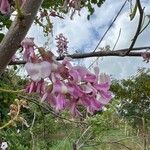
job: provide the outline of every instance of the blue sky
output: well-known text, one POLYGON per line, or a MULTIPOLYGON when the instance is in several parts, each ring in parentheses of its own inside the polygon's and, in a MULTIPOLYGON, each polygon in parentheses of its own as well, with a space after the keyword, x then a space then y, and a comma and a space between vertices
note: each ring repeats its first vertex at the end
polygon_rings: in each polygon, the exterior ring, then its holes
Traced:
MULTIPOLYGON (((109 25, 112 20, 115 16, 124 2, 124 0, 108 0, 99 8, 95 6, 95 13, 88 22, 87 18, 87 10, 84 9, 80 12, 81 16, 75 15, 73 20, 70 20, 69 13, 64 20, 57 18, 52 19, 54 27, 53 30, 53 37, 50 35, 48 38, 43 36, 42 28, 35 26, 33 26, 29 32, 28 36, 34 36, 37 43, 41 46, 48 41, 48 48, 54 51, 56 50, 55 44, 55 36, 60 33, 62 33, 67 37, 69 41, 69 47, 68 52, 73 54, 76 50, 79 52, 89 52, 93 50, 96 46, 99 40, 109 25)), ((129 4, 127 3, 124 9, 103 41, 99 47, 104 47, 108 44, 112 48, 118 36, 120 28, 121 30, 121 35, 118 43, 115 49, 125 48, 129 47, 134 34, 135 33, 138 20, 138 13, 135 18, 131 23, 129 16, 130 9, 129 8, 129 4)), ((150 63, 148 64, 142 61, 142 58, 130 58, 108 57, 99 58, 99 61, 95 65, 99 66, 101 72, 104 72, 110 74, 115 78, 120 78, 118 79, 126 78, 136 73, 138 68, 142 67, 146 67, 146 68, 150 67, 150 63)), ((150 31, 150 25, 139 37, 135 46, 150 46, 150 37, 149 39, 150 31)), ((150 15, 150 0, 142 0, 142 5, 145 6, 145 15, 150 15)), ((89 59, 85 59, 79 62, 88 67, 95 58, 90 58, 89 59)))

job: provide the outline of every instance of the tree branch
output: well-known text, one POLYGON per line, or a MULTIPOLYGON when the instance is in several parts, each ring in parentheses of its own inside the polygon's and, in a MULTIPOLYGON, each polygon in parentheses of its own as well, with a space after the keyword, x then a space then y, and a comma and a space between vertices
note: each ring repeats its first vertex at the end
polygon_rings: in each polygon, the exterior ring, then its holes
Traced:
POLYGON ((129 54, 132 49, 133 48, 138 37, 141 31, 143 18, 144 12, 141 5, 140 0, 136 0, 137 5, 139 10, 139 14, 140 13, 138 26, 135 34, 131 44, 127 52, 125 53, 128 54, 129 54))
MULTIPOLYGON (((129 54, 124 55, 126 51, 127 53, 128 49, 123 49, 112 51, 104 51, 92 52, 88 53, 78 54, 67 55, 67 57, 71 57, 73 59, 80 59, 84 58, 97 57, 112 56, 116 56, 123 57, 127 56, 128 57, 143 57, 140 55, 144 52, 135 52, 135 51, 145 50, 146 49, 150 49, 150 47, 136 47, 138 48, 133 48, 132 51, 134 51, 134 52, 130 52, 129 54)), ((8 64, 11 65, 19 65, 24 64, 27 62, 23 61, 12 61, 8 64)), ((64 59, 64 55, 63 57, 57 57, 58 62, 59 60, 63 60, 64 59)))
POLYGON ((11 59, 17 50, 20 46, 21 41, 23 40, 31 26, 31 25, 33 22, 39 8, 43 1, 44 0, 26 0, 22 8, 24 15, 23 19, 21 19, 17 16, 13 22, 9 30, 6 35, 2 41, 0 45, 0 75, 4 70, 11 60, 11 59))

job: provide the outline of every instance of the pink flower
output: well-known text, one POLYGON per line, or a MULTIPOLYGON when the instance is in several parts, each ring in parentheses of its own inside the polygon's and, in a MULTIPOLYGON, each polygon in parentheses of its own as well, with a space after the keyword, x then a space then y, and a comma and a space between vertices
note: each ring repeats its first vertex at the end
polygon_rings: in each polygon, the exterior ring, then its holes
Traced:
POLYGON ((78 71, 72 68, 72 69, 69 70, 69 75, 70 75, 72 80, 77 82, 80 81, 81 81, 81 79, 80 75, 78 71))
POLYGON ((35 46, 34 42, 34 39, 32 38, 26 38, 21 42, 21 46, 22 46, 24 51, 23 58, 25 61, 32 62, 33 59, 35 59, 34 44, 35 46))
POLYGON ((150 52, 146 51, 147 52, 143 52, 141 55, 143 58, 145 62, 146 60, 146 63, 148 63, 150 59, 150 52))
POLYGON ((101 77, 100 81, 102 83, 95 83, 94 82, 93 87, 98 91, 100 99, 99 97, 99 99, 101 103, 105 105, 110 101, 112 97, 112 94, 109 90, 111 81, 110 83, 110 77, 107 75, 103 75, 105 74, 99 76, 101 77))
POLYGON ((100 101, 97 100, 93 97, 88 96, 84 95, 86 96, 82 97, 81 101, 80 99, 81 104, 85 106, 86 107, 88 112, 92 114, 93 113, 96 111, 97 111, 101 110, 103 105, 102 105, 100 101))
POLYGON ((68 82, 67 85, 68 89, 68 93, 74 97, 75 99, 79 99, 77 98, 82 97, 83 93, 82 89, 79 87, 81 86, 79 86, 75 83, 71 82, 68 82))
POLYGON ((66 85, 64 85, 66 84, 59 80, 56 80, 53 86, 53 88, 52 92, 55 93, 59 93, 66 94, 68 91, 68 89, 66 85))
POLYGON ((100 77, 99 81, 101 82, 99 83, 108 83, 108 84, 110 88, 111 82, 110 76, 103 73, 101 73, 99 77, 100 77))
POLYGON ((91 73, 87 73, 84 78, 84 81, 92 83, 96 82, 97 79, 96 75, 95 75, 91 73))
POLYGON ((80 81, 78 82, 82 81, 89 82, 91 83, 96 82, 97 78, 96 75, 90 72, 84 67, 78 66, 74 66, 76 67, 71 67, 69 71, 69 75, 71 76, 74 81, 80 81))
POLYGON ((33 81, 41 81, 39 80, 44 79, 50 75, 51 71, 51 64, 49 62, 45 61, 38 63, 31 63, 29 62, 25 64, 25 68, 27 72, 30 76, 33 81))
MULTIPOLYGON (((65 58, 61 63, 57 61, 52 53, 47 53, 44 49, 40 49, 39 52, 42 55, 37 57, 34 51, 34 46, 33 39, 26 38, 22 43, 25 53, 24 55, 28 62, 26 63, 25 68, 28 74, 32 78, 32 82, 27 86, 26 91, 30 93, 35 92, 39 93, 41 97, 41 102, 45 101, 57 112, 61 110, 69 109, 71 114, 75 116, 83 115, 79 112, 80 108, 86 108, 87 112, 92 114, 96 111, 101 110, 103 106, 107 105, 111 98, 112 93, 109 91, 111 83, 110 77, 105 74, 99 74, 99 68, 94 68, 94 73, 90 72, 89 70, 82 66, 72 66, 70 58, 65 58), (47 85, 44 81, 45 78, 47 78, 47 85)), ((64 41, 63 40, 59 44, 61 45, 64 41)), ((60 46, 63 50, 65 47, 60 46)))
POLYGON ((79 14, 80 9, 82 8, 81 4, 82 0, 64 0, 63 6, 62 9, 66 12, 67 12, 72 9, 72 12, 70 18, 73 19, 73 16, 77 10, 79 14))
POLYGON ((63 94, 58 94, 55 98, 55 109, 58 113, 58 111, 64 109, 66 102, 66 100, 63 94))
POLYGON ((0 12, 3 14, 8 14, 10 11, 10 5, 8 0, 0 0, 0 12))
POLYGON ((58 35, 58 37, 57 35, 55 39, 57 40, 57 46, 55 46, 59 49, 57 51, 60 56, 64 55, 62 54, 67 54, 67 50, 68 46, 67 45, 68 43, 67 38, 64 37, 62 33, 58 35))
POLYGON ((29 93, 33 93, 34 92, 40 94, 42 94, 42 96, 45 90, 45 85, 44 80, 41 80, 37 82, 32 81, 26 88, 26 92, 29 93))
POLYGON ((58 112, 59 111, 64 109, 66 104, 66 99, 64 94, 62 93, 54 93, 54 90, 53 92, 51 88, 49 89, 47 89, 47 90, 43 95, 41 102, 45 101, 46 100, 51 106, 52 107, 58 112))
POLYGON ((92 94, 92 93, 96 95, 97 91, 91 84, 92 83, 88 83, 80 85, 82 89, 82 91, 86 94, 92 94))
POLYGON ((109 91, 101 91, 100 94, 101 98, 100 96, 99 100, 101 103, 101 104, 105 105, 109 103, 112 98, 112 93, 109 91))

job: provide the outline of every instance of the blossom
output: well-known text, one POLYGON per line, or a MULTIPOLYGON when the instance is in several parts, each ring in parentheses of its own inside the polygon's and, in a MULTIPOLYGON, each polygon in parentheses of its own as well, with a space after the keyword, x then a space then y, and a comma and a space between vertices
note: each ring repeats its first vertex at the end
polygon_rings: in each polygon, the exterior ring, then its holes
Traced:
POLYGON ((57 113, 60 109, 61 110, 64 109, 66 102, 65 96, 62 94, 58 94, 55 98, 55 109, 57 113))
POLYGON ((35 92, 41 94, 39 95, 43 95, 45 92, 45 84, 43 79, 41 79, 41 80, 37 82, 31 81, 32 82, 28 85, 27 86, 25 90, 27 93, 31 93, 35 92))
POLYGON ((80 12, 78 11, 80 11, 82 7, 81 2, 81 0, 64 0, 63 6, 62 7, 62 11, 63 9, 66 13, 67 12, 72 9, 71 15, 70 18, 72 19, 74 14, 75 14, 76 11, 80 12))
POLYGON ((148 63, 150 59, 150 52, 146 51, 147 52, 143 52, 141 55, 143 58, 145 62, 146 60, 146 63, 148 63))
POLYGON ((33 81, 40 81, 40 80, 45 78, 49 76, 51 72, 51 64, 49 62, 45 61, 38 63, 31 63, 29 62, 25 64, 25 68, 27 72, 30 76, 33 81))
POLYGON ((6 142, 2 142, 1 145, 1 147, 0 147, 2 150, 6 150, 8 147, 8 143, 6 142))
POLYGON ((26 38, 21 42, 21 46, 22 46, 24 51, 23 55, 23 59, 26 61, 27 61, 31 62, 34 58, 35 60, 34 44, 35 46, 34 41, 34 39, 32 38, 26 38))
POLYGON ((8 14, 10 11, 10 5, 8 0, 0 0, 0 12, 3 14, 8 14))
POLYGON ((68 89, 66 85, 64 85, 66 84, 59 80, 56 80, 55 85, 54 83, 52 92, 55 93, 59 93, 66 94, 68 91, 68 89))
POLYGON ((98 94, 99 99, 101 103, 105 105, 111 100, 112 96, 112 94, 109 90, 111 83, 110 77, 108 75, 104 74, 100 74, 99 78, 100 76, 99 83, 94 83, 93 86, 99 93, 98 94))
POLYGON ((55 39, 57 40, 57 46, 55 46, 59 49, 57 51, 60 56, 62 56, 62 55, 67 53, 67 48, 68 48, 67 44, 68 44, 67 38, 64 37, 62 33, 58 35, 58 37, 57 35, 55 39))
POLYGON ((76 80, 80 81, 91 82, 91 83, 96 82, 97 77, 96 76, 96 75, 90 72, 84 67, 78 66, 74 66, 76 67, 70 67, 69 71, 69 75, 73 78, 71 79, 78 81, 76 80))
POLYGON ((103 108, 101 107, 103 106, 100 101, 96 100, 96 98, 84 95, 86 96, 82 97, 82 100, 80 102, 85 106, 86 106, 88 112, 92 114, 93 113, 96 111, 98 111, 103 108))
MULTIPOLYGON (((47 52, 41 48, 39 52, 41 56, 38 56, 36 61, 33 61, 36 56, 34 52, 34 44, 32 39, 27 39, 22 42, 22 46, 27 53, 28 62, 26 63, 25 68, 27 72, 31 79, 30 84, 26 88, 26 92, 30 93, 35 92, 41 95, 41 102, 46 102, 57 112, 68 109, 72 116, 78 116, 82 115, 80 111, 84 107, 88 113, 92 114, 96 111, 102 110, 102 107, 108 104, 112 98, 112 93, 109 91, 111 83, 111 80, 109 76, 105 74, 99 73, 99 68, 97 67, 94 68, 94 72, 89 71, 88 69, 82 66, 73 66, 70 58, 66 57, 62 62, 59 62, 55 59, 53 54, 47 52), (32 51, 35 56, 32 58, 32 51)), ((61 44, 57 47, 60 48, 60 54, 63 54, 65 48, 63 39, 58 39, 63 41, 57 44, 61 44)), ((59 38, 63 36, 61 34, 59 38)))

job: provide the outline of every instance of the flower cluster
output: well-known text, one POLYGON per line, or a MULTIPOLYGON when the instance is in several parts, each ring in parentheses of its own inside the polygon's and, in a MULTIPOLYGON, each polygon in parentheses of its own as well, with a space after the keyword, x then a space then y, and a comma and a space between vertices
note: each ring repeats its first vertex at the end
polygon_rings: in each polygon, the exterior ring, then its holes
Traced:
POLYGON ((60 57, 61 56, 64 54, 67 54, 67 50, 68 46, 66 45, 70 42, 67 41, 67 38, 64 37, 62 33, 57 36, 55 37, 57 38, 55 38, 57 42, 57 46, 55 46, 59 49, 57 51, 60 57))
POLYGON ((67 10, 70 8, 73 8, 75 10, 80 10, 81 8, 81 0, 65 0, 63 6, 64 9, 67 10))
POLYGON ((39 17, 37 17, 38 20, 43 21, 44 17, 52 16, 53 17, 57 17, 63 19, 64 19, 59 13, 53 10, 40 9, 39 12, 39 17))
POLYGON ((82 0, 65 0, 63 4, 62 9, 66 12, 70 11, 71 10, 72 10, 71 17, 69 18, 73 19, 73 16, 77 10, 79 13, 82 7, 81 4, 82 0))
POLYGON ((150 59, 150 52, 146 51, 147 52, 143 52, 141 56, 142 56, 145 62, 148 63, 150 59))
POLYGON ((47 102, 51 107, 55 109, 56 112, 63 110, 69 110, 73 116, 77 116, 81 115, 80 108, 86 108, 87 112, 91 113, 91 114, 102 109, 102 107, 106 105, 111 99, 111 93, 109 90, 111 84, 110 77, 105 74, 100 74, 98 68, 94 68, 94 73, 90 72, 89 70, 82 66, 73 66, 71 62, 71 58, 65 58, 61 63, 57 61, 55 57, 51 52, 47 52, 42 48, 38 48, 40 56, 37 57, 35 54, 34 44, 29 42, 29 39, 26 39, 21 43, 24 48, 24 57, 27 61, 25 68, 27 72, 31 79, 30 83, 25 90, 29 93, 35 92, 40 94, 42 102, 47 102))

